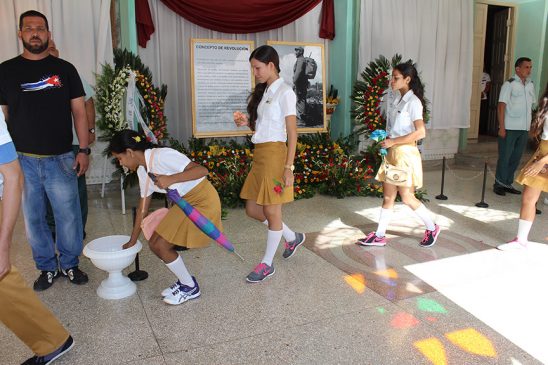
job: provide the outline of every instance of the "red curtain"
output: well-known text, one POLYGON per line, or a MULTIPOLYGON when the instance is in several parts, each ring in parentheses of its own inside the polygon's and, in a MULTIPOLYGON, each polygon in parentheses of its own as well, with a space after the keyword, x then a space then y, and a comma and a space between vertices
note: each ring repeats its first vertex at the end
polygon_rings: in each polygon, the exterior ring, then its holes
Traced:
POLYGON ((333 40, 335 36, 335 30, 334 7, 334 0, 323 0, 321 18, 320 31, 319 35, 321 38, 333 40))
POLYGON ((136 23, 138 43, 140 47, 146 48, 146 44, 149 39, 150 41, 150 36, 154 33, 155 29, 150 10, 148 0, 135 0, 136 16, 136 23))
MULTIPOLYGON (((314 8, 321 0, 191 0, 161 0, 166 6, 189 21, 205 28, 226 33, 254 33, 279 28, 296 20, 314 8)), ((149 6, 148 0, 135 0, 138 43, 144 48, 151 35, 155 30, 149 6)), ((334 0, 323 0, 322 6, 320 32, 319 37, 326 39, 331 39, 335 38, 334 0)))

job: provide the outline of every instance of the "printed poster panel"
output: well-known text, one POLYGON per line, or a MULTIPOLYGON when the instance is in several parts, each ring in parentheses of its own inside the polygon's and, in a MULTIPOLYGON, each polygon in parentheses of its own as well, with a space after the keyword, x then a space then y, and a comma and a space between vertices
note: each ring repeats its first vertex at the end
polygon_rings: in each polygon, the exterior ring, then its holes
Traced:
POLYGON ((198 138, 213 137, 236 136, 251 134, 249 127, 237 127, 233 120, 233 112, 238 110, 245 113, 247 106, 247 99, 252 89, 253 79, 249 61, 249 57, 254 47, 253 41, 226 40, 212 39, 191 39, 191 70, 192 94, 193 135, 198 138))

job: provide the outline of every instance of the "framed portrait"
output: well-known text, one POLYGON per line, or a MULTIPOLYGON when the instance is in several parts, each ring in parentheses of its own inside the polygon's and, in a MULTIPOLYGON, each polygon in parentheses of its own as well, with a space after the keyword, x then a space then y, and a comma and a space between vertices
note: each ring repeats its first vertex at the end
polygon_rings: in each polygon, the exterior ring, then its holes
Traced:
POLYGON ((280 59, 280 75, 288 85, 292 87, 297 96, 297 125, 299 133, 327 132, 327 128, 326 107, 325 102, 326 98, 325 81, 325 67, 324 45, 319 43, 286 42, 280 41, 269 41, 266 43, 276 49, 280 59))
POLYGON ((198 138, 213 137, 236 136, 246 135, 252 133, 248 127, 236 127, 233 118, 233 111, 246 111, 248 97, 254 84, 254 80, 249 62, 249 57, 254 47, 254 42, 241 40, 197 39, 190 39, 191 56, 191 79, 192 103, 193 135, 198 138))

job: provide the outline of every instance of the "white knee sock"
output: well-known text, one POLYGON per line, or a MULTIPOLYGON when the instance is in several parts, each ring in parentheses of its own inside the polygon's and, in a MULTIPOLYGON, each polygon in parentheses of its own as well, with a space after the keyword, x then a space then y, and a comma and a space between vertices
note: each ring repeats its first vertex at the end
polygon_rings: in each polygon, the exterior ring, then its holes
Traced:
MULTIPOLYGON (((282 223, 282 227, 283 235, 284 239, 288 242, 291 242, 295 240, 296 239, 295 232, 290 229, 283 221, 282 223)), ((262 222, 264 225, 268 226, 268 220, 266 220, 262 222)))
POLYGON ((381 209, 378 226, 375 235, 378 237, 384 237, 386 232, 387 227, 390 221, 393 211, 393 209, 387 209, 381 208, 381 209))
POLYGON ((518 230, 518 232, 517 237, 519 242, 526 243, 528 242, 528 235, 532 226, 533 222, 521 219, 519 219, 518 230))
POLYGON ((431 214, 429 210, 421 203, 418 208, 414 211, 417 216, 423 221, 425 225, 427 230, 433 231, 435 229, 435 225, 431 217, 431 214))
POLYGON ((185 266, 181 256, 178 256, 178 258, 171 262, 166 264, 170 271, 174 273, 182 284, 192 287, 194 287, 194 283, 192 277, 185 266))
POLYGON ((266 249, 265 254, 261 262, 265 263, 270 266, 271 266, 275 254, 281 239, 283 231, 274 231, 268 230, 267 245, 266 249))

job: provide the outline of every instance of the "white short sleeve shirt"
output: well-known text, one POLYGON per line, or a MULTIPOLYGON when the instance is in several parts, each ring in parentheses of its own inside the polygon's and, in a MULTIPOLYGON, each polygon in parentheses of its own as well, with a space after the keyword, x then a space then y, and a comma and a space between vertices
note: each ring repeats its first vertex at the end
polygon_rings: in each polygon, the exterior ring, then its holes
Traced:
POLYGON ((284 82, 283 78, 279 78, 270 85, 265 92, 258 106, 257 112, 258 116, 256 121, 255 132, 251 139, 254 144, 270 142, 287 142, 287 136, 285 117, 292 115, 296 115, 296 95, 290 86, 284 82))
POLYGON ((503 83, 499 96, 499 100, 498 101, 506 104, 504 117, 505 129, 512 130, 529 130, 530 128, 532 117, 532 109, 536 99, 536 95, 533 83, 529 80, 524 84, 518 76, 514 75, 513 77, 503 83))
POLYGON ((2 109, 0 107, 0 145, 2 145, 8 143, 12 141, 12 139, 8 131, 7 125, 5 119, 2 109))
POLYGON ((491 82, 491 79, 489 74, 485 72, 483 72, 482 77, 480 82, 481 98, 482 100, 486 100, 487 99, 487 95, 485 92, 485 91, 487 84, 491 82))
MULTIPOLYGON (((149 171, 158 175, 171 175, 182 172, 191 161, 187 156, 171 148, 155 148, 154 157, 154 161, 152 161, 152 169, 149 171)), ((141 197, 149 197, 153 192, 166 193, 166 191, 157 187, 147 174, 147 170, 142 166, 139 166, 137 170, 141 195, 141 197), (148 190, 145 191, 147 180, 149 180, 148 185, 148 190)), ((169 188, 178 190, 180 196, 184 196, 186 194, 207 177, 203 177, 196 180, 187 181, 180 183, 172 184, 169 188)), ((144 153, 147 162, 147 166, 151 166, 150 156, 151 156, 152 149, 147 149, 144 153)))
POLYGON ((394 93, 393 102, 389 102, 387 106, 387 134, 390 138, 394 138, 404 136, 413 132, 416 130, 414 123, 414 121, 423 119, 423 105, 419 99, 411 89, 401 98, 398 93, 394 93))

